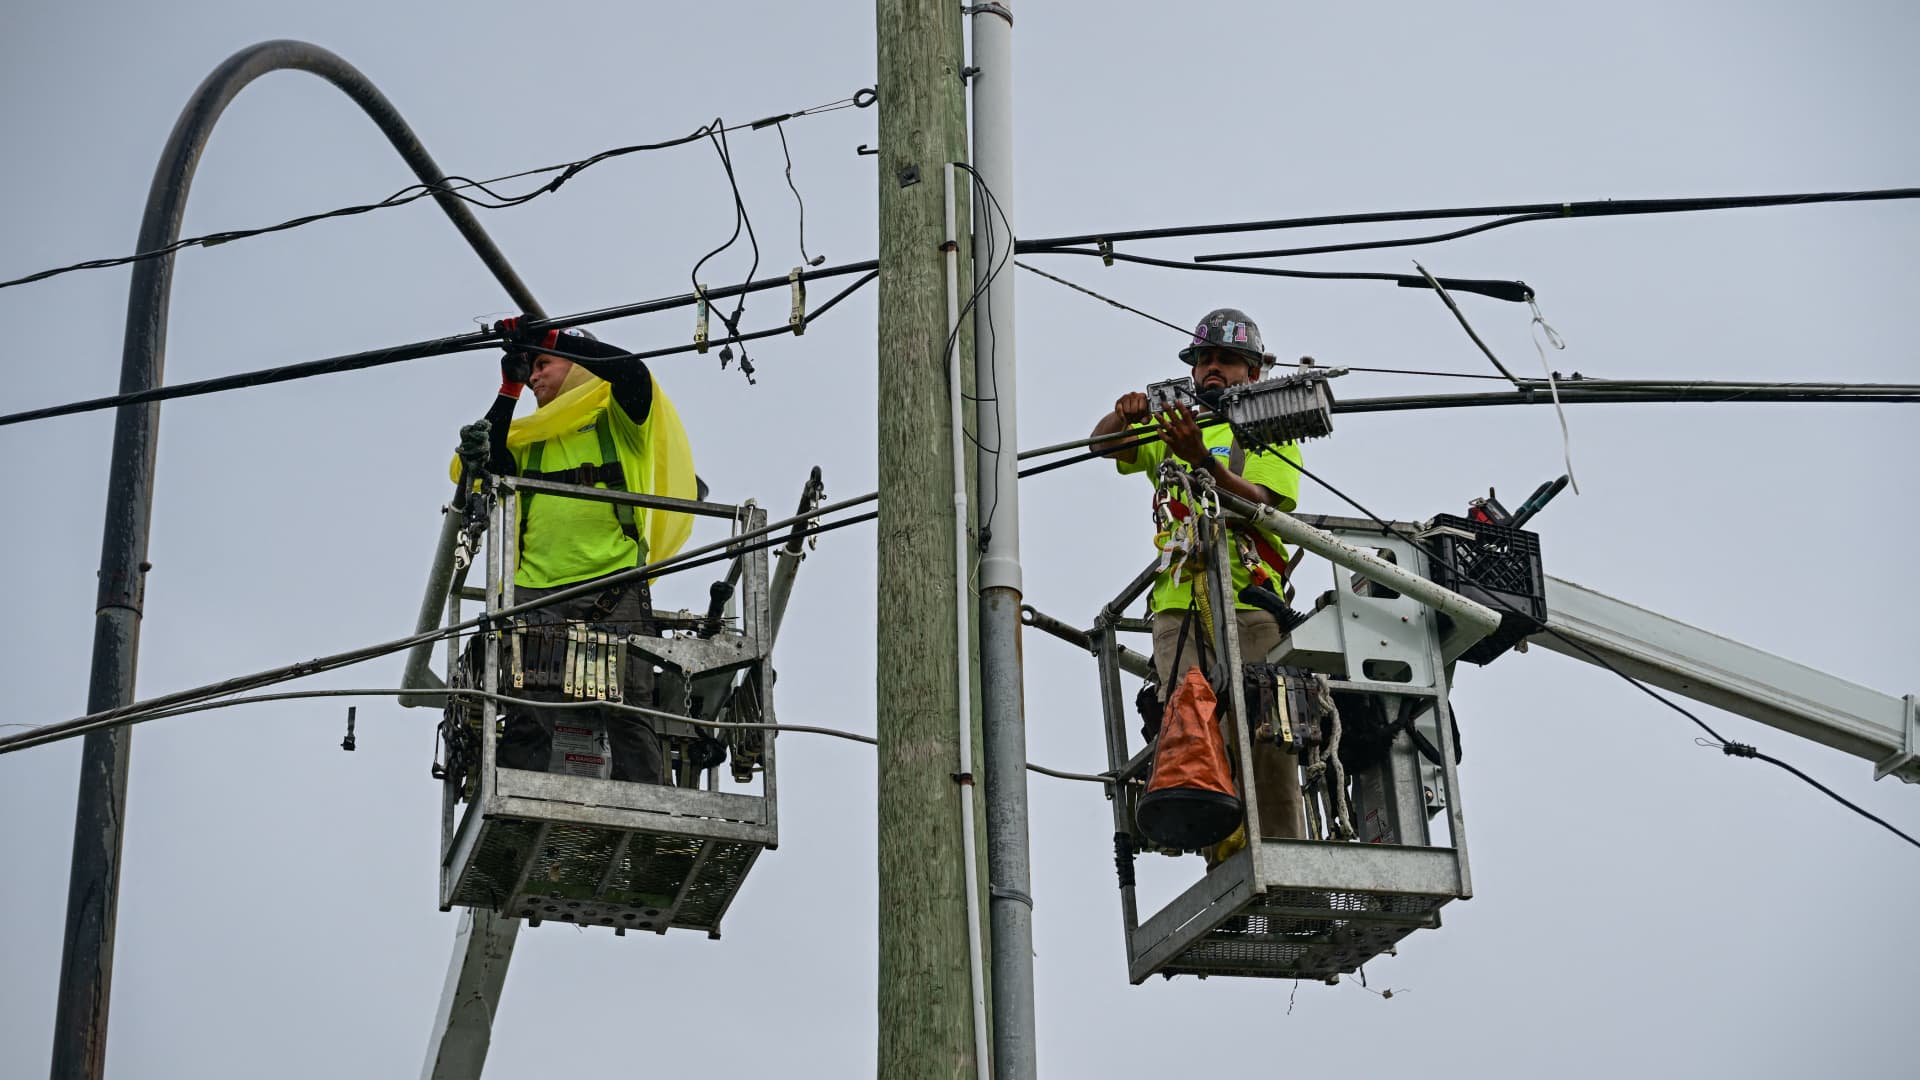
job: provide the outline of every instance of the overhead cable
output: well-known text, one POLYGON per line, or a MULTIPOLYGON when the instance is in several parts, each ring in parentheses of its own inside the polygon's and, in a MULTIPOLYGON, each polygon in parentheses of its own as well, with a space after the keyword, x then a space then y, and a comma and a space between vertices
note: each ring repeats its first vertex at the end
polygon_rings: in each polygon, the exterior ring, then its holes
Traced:
POLYGON ((1194 256, 1201 263, 1246 259, 1270 258, 1419 245, 1455 239, 1511 225, 1545 220, 1680 213, 1853 202, 1920 199, 1920 188, 1902 188, 1744 196, 1655 199, 1595 200, 1323 216, 1181 230, 1157 230, 1152 235, 1106 236, 1102 239, 1150 239, 1235 232, 1270 231, 1313 227, 1508 215, 1502 219, 1447 233, 1421 237, 1292 248, 1216 253, 1194 256))
MULTIPOLYGON (((1015 245, 1016 253, 1042 255, 1071 255, 1181 270, 1303 279, 1336 280, 1367 280, 1388 281, 1405 288, 1430 288, 1430 284, 1421 276, 1380 272, 1346 271, 1313 271, 1226 264, 1198 264, 1131 254, 1104 248, 1090 248, 1071 246, 1045 246, 1045 241, 1022 241, 1015 245)), ((1509 302, 1524 303, 1533 296, 1533 290, 1521 281, 1446 278, 1440 280, 1451 290, 1476 293, 1509 302)))
MULTIPOLYGON (((137 404, 198 396, 458 353, 499 347, 501 336, 493 331, 482 331, 247 372, 27 410, 0 416, 0 426, 137 404)), ((873 281, 878 271, 869 269, 861 278, 802 317, 802 324, 808 326, 853 292, 873 281)), ((783 324, 779 327, 729 336, 715 345, 793 334, 792 326, 783 324)), ((697 345, 688 344, 623 355, 609 359, 645 359, 698 351, 697 345)), ((562 324, 561 319, 540 321, 528 320, 528 325, 542 327, 562 324)), ((542 350, 571 360, 576 355, 557 349, 542 350)))
MULTIPOLYGON (((542 710, 597 710, 666 720, 723 730, 755 730, 797 734, 814 734, 877 747, 875 736, 817 725, 700 719, 668 711, 619 702, 591 701, 540 702, 542 710)), ((399 688, 329 688, 232 696, 165 709, 142 715, 141 720, 156 720, 244 705, 286 701, 356 697, 400 697, 421 695, 424 691, 399 688)), ((506 705, 527 705, 527 699, 473 688, 444 688, 424 693, 476 698, 506 705)), ((1038 774, 1075 781, 1111 784, 1114 776, 1064 771, 1028 762, 1026 768, 1038 774)))
MULTIPOLYGON (((1015 262, 1016 266, 1117 308, 1139 316, 1173 331, 1183 338, 1190 338, 1193 331, 1115 299, 1083 285, 1022 262, 1015 262)), ((1492 379, 1506 381, 1503 376, 1480 373, 1452 372, 1415 369, 1370 367, 1341 364, 1341 369, 1352 372, 1399 374, 1472 379, 1492 379)))
POLYGON ((246 692, 410 650, 421 643, 455 637, 506 619, 570 600, 643 576, 649 579, 733 558, 753 550, 788 543, 793 536, 817 535, 876 518, 874 511, 817 525, 812 521, 878 500, 875 492, 820 507, 585 584, 562 588, 544 596, 440 628, 166 694, 0 738, 0 755, 81 735, 91 731, 137 723, 165 710, 246 692))
POLYGON ((482 209, 501 209, 520 205, 556 190, 584 170, 604 161, 643 152, 666 149, 745 128, 756 129, 797 118, 870 105, 873 101, 872 90, 863 90, 847 98, 751 122, 727 125, 718 119, 686 135, 662 141, 611 148, 574 161, 528 169, 481 181, 450 175, 441 184, 412 184, 381 200, 301 216, 270 226, 224 231, 179 239, 161 247, 125 256, 87 260, 0 282, 0 290, 82 270, 108 268, 163 257, 190 247, 209 247, 266 234, 294 229, 323 220, 356 215, 407 204, 429 196, 450 195, 482 209), (491 189, 494 184, 546 173, 560 174, 533 190, 517 195, 503 195, 491 189), (469 194, 471 190, 483 193, 481 198, 469 194))
MULTIPOLYGON (((1553 202, 1352 213, 1085 233, 1035 241, 1052 246, 1083 245, 1338 226, 1526 214, 1546 214, 1557 217, 1592 217, 1691 212, 1833 203, 1920 199, 1920 188, 1904 188, 1766 195, 1553 202)), ((1262 257, 1269 253, 1251 251, 1200 256, 1196 258, 1208 262, 1262 257)))

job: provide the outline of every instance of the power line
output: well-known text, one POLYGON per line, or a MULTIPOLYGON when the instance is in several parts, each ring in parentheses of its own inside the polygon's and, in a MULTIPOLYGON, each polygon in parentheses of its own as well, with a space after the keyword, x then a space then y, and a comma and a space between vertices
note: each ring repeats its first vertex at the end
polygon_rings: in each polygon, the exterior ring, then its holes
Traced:
MULTIPOLYGON (((1354 271, 1311 271, 1227 264, 1199 264, 1137 255, 1100 248, 1050 245, 1045 241, 1018 242, 1014 249, 1021 254, 1083 256, 1179 270, 1318 280, 1370 280, 1391 282, 1403 288, 1430 288, 1429 282, 1417 275, 1354 271)), ((1471 292, 1510 302, 1523 303, 1533 297, 1533 290, 1522 281, 1439 278, 1446 287, 1455 291, 1471 292)))
MULTIPOLYGON (((402 697, 434 694, 475 698, 522 708, 533 703, 527 699, 473 688, 446 688, 429 691, 400 688, 333 688, 244 695, 205 701, 141 714, 140 721, 158 720, 237 706, 296 700, 331 699, 350 697, 402 697)), ((700 719, 664 710, 609 701, 538 702, 541 710, 604 710, 622 714, 669 720, 723 730, 753 730, 820 735, 871 746, 879 745, 875 736, 817 725, 700 719)), ((1113 783, 1114 776, 1064 771, 1029 762, 1026 769, 1039 774, 1062 779, 1103 784, 1113 783)))
MULTIPOLYGON (((1183 338, 1190 338, 1192 331, 1084 286, 1023 262, 1015 262, 1018 267, 1082 293, 1116 308, 1141 316, 1149 321, 1172 330, 1183 338)), ((1414 369, 1368 367, 1339 364, 1342 370, 1357 372, 1403 374, 1454 378, 1507 380, 1502 376, 1479 373, 1450 372, 1414 369)))
MULTIPOLYGON (((1208 227, 1204 233, 1267 231, 1327 226, 1509 215, 1502 219, 1451 232, 1420 237, 1295 248, 1217 253, 1195 256, 1195 262, 1269 258, 1419 245, 1459 238, 1511 225, 1544 220, 1679 213, 1852 202, 1920 199, 1920 187, 1833 192, 1816 192, 1749 196, 1577 201, 1326 216, 1208 227)), ((1138 234, 1124 238, 1141 239, 1204 234, 1197 230, 1157 230, 1152 236, 1138 234)))
MULTIPOLYGON (((736 537, 718 541, 665 559, 437 630, 232 679, 0 738, 0 755, 104 728, 140 722, 171 709, 358 663, 486 626, 493 620, 521 614, 644 575, 649 578, 736 558, 750 550, 788 543, 792 535, 816 535, 878 518, 877 510, 821 525, 807 523, 877 500, 877 491, 783 519, 736 537)), ((1850 810, 1920 849, 1920 840, 1833 791, 1790 764, 1760 752, 1752 746, 1727 740, 1697 715, 1547 624, 1542 628, 1594 662, 1693 722, 1727 755, 1766 761, 1797 777, 1850 810)), ((1469 577, 1456 565, 1397 528, 1300 463, 1282 458, 1287 464, 1372 520, 1381 529, 1427 554, 1429 558, 1450 568, 1461 581, 1469 577)), ((1021 479, 1083 462, 1118 449, 1146 444, 1160 437, 1156 433, 1106 450, 1020 470, 1021 479)), ((1496 604, 1516 614, 1527 615, 1501 596, 1488 594, 1496 604)))
POLYGON ((0 290, 78 271, 115 267, 163 257, 190 247, 210 247, 267 234, 290 230, 320 221, 356 215, 407 204, 434 195, 450 195, 481 209, 502 209, 520 205, 554 191, 586 169, 607 160, 643 152, 666 149, 745 128, 758 129, 792 119, 872 104, 872 90, 862 90, 853 95, 836 101, 746 123, 726 125, 719 118, 686 135, 662 141, 611 148, 574 161, 528 169, 482 181, 451 175, 441 184, 412 184, 381 200, 300 216, 271 226, 223 231, 177 240, 162 247, 125 256, 87 260, 0 282, 0 290), (492 185, 545 173, 560 174, 527 193, 505 196, 493 190, 492 185), (480 191, 484 197, 474 198, 469 191, 480 191))
MULTIPOLYGON (((483 331, 247 372, 27 410, 0 417, 0 427, 31 421, 137 404, 198 396, 465 352, 499 347, 500 335, 492 331, 483 331)), ((801 319, 808 326, 846 297, 877 278, 877 270, 870 271, 801 319)), ((646 359, 698 351, 700 346, 688 344, 600 359, 646 359)), ((733 335, 717 343, 740 342, 793 333, 790 324, 776 328, 733 335)), ((529 324, 541 328, 564 324, 564 320, 547 320, 529 324)), ((541 349, 570 360, 578 356, 556 349, 541 349)))
MULTIPOLYGON (((820 524, 808 524, 816 519, 877 501, 876 492, 806 511, 741 534, 701 546, 649 564, 562 589, 548 595, 441 628, 223 680, 41 727, 16 735, 0 736, 0 755, 112 727, 141 722, 153 713, 269 686, 406 651, 418 645, 485 629, 494 622, 570 600, 643 576, 649 579, 732 559, 753 550, 788 543, 793 536, 815 536, 876 518, 875 511, 820 524)), ((408 693, 439 692, 422 690, 408 693)))
MULTIPOLYGON (((1568 201, 1354 213, 1087 233, 1051 238, 1043 243, 1053 246, 1083 245, 1338 226, 1542 213, 1563 217, 1593 217, 1806 205, 1825 203, 1920 199, 1920 187, 1853 191, 1659 199, 1568 201)), ((1264 252, 1238 252, 1197 257, 1205 261, 1264 257, 1264 252)))

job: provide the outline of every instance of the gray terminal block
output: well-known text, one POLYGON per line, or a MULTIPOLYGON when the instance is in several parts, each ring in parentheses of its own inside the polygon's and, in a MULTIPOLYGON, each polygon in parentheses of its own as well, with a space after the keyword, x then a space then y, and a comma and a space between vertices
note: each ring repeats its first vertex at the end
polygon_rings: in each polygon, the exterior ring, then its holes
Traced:
POLYGON ((1307 369, 1278 378, 1264 379, 1228 388, 1221 394, 1217 411, 1225 415, 1241 445, 1248 448, 1273 446, 1327 436, 1332 433, 1332 397, 1328 371, 1307 369))

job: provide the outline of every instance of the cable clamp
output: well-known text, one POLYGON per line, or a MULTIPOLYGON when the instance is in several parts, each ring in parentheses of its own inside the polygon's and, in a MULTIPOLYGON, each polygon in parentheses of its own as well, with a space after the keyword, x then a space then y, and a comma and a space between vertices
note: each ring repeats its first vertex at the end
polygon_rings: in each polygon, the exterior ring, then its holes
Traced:
POLYGON ((1014 22, 1012 11, 1009 5, 989 0, 989 2, 972 5, 962 5, 961 12, 965 16, 988 15, 997 16, 1005 20, 1011 28, 1014 22))
POLYGON ((1011 900, 1022 904, 1031 910, 1034 906, 1032 897, 1027 893, 997 885, 989 884, 989 894, 991 898, 1011 900))
POLYGON ((1726 742, 1721 746, 1722 752, 1728 756, 1747 758, 1755 758, 1758 754, 1757 748, 1751 745, 1735 742, 1726 742))
POLYGON ((789 277, 792 298, 789 325, 795 337, 803 335, 806 327, 806 290, 804 282, 804 274, 806 266, 795 266, 790 272, 789 277))
POLYGON ((969 772, 956 772, 951 774, 952 778, 956 783, 968 786, 972 786, 975 781, 973 773, 969 772))
POLYGON ((1096 247, 1099 252, 1104 266, 1110 267, 1114 265, 1113 244, 1111 240, 1099 240, 1096 247))

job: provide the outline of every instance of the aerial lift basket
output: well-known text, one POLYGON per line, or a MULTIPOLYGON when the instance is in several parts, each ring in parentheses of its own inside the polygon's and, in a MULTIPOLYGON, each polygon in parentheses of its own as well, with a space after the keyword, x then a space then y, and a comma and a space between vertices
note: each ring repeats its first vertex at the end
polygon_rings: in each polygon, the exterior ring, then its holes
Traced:
MULTIPOLYGON (((1457 743, 1448 702, 1448 669, 1468 641, 1444 638, 1433 611, 1406 597, 1343 570, 1306 620, 1268 657, 1242 657, 1230 593, 1230 544, 1219 522, 1207 522, 1204 534, 1216 656, 1210 675, 1224 723, 1234 726, 1233 767, 1250 837, 1261 837, 1258 785, 1251 750, 1253 732, 1305 742, 1309 718, 1294 715, 1292 724, 1249 723, 1244 665, 1268 663, 1254 672, 1291 671, 1297 680, 1321 680, 1347 720, 1349 750, 1369 744, 1370 754, 1349 753, 1350 770, 1323 772, 1309 792, 1327 811, 1309 815, 1311 837, 1300 839, 1263 838, 1210 852, 1204 875, 1156 912, 1142 913, 1136 853, 1166 850, 1149 839, 1136 817, 1155 747, 1136 748, 1120 682, 1122 669, 1145 675, 1146 657, 1119 644, 1119 634, 1149 630, 1147 622, 1120 615, 1154 580, 1151 566, 1104 609, 1084 637, 1066 628, 1055 631, 1089 645, 1099 665, 1110 763, 1123 920, 1130 980, 1181 974, 1329 980, 1389 953, 1414 930, 1437 927, 1443 905, 1471 895, 1456 771, 1457 743)), ((1382 535, 1371 522, 1310 518, 1355 548, 1364 548, 1416 574, 1425 573, 1425 554, 1413 544, 1382 535)), ((1297 684, 1265 699, 1282 703, 1303 701, 1297 684)), ((1200 871, 1203 860, 1190 854, 1183 861, 1200 871)), ((1058 624, 1035 613, 1034 625, 1058 624)))
MULTIPOLYGON (((654 672, 652 701, 621 702, 675 715, 648 717, 660 737, 668 781, 654 784, 500 767, 496 755, 507 702, 450 693, 443 725, 441 889, 441 905, 486 908, 510 917, 666 933, 669 928, 698 929, 718 938, 722 919, 761 852, 777 846, 776 767, 772 730, 715 725, 773 723, 768 557, 759 549, 736 553, 708 614, 655 612, 655 632, 617 637, 591 628, 567 627, 583 647, 559 651, 552 630, 499 619, 463 653, 448 645, 448 688, 512 694, 515 686, 563 684, 574 701, 610 701, 620 697, 617 671, 622 664, 647 664, 654 672), (563 676, 552 670, 566 656, 563 676)), ((517 492, 625 503, 654 512, 677 512, 727 519, 736 534, 765 526, 765 512, 752 505, 730 506, 504 477, 491 481, 485 591, 453 587, 448 614, 457 622, 461 600, 482 600, 491 613, 511 606, 517 530, 512 525, 517 492)))

